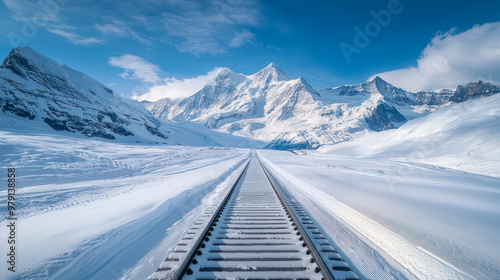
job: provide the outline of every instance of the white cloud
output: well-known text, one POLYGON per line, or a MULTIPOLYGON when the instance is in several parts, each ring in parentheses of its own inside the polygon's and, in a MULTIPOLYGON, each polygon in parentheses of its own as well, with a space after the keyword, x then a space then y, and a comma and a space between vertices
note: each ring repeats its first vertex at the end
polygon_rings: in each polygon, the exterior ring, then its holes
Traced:
POLYGON ((458 85, 473 81, 481 80, 490 82, 496 84, 500 84, 500 22, 494 22, 476 26, 462 33, 457 33, 456 30, 451 30, 443 34, 439 34, 435 36, 423 51, 417 62, 418 66, 376 74, 389 82, 395 85, 411 91, 426 90, 434 90, 442 88, 454 88, 458 85))
POLYGON ((217 68, 210 72, 206 75, 201 75, 196 77, 184 79, 168 78, 164 80, 164 84, 155 86, 149 89, 146 94, 140 95, 135 94, 133 98, 140 101, 144 100, 153 101, 157 101, 161 99, 168 98, 174 99, 181 98, 185 98, 190 96, 194 94, 203 88, 209 79, 213 77, 218 73, 219 69, 217 68))
POLYGON ((75 33, 62 30, 54 29, 48 29, 49 32, 59 35, 67 39, 73 43, 77 45, 85 45, 83 46, 94 44, 103 44, 103 40, 97 39, 93 37, 86 37, 75 33))
POLYGON ((97 22, 94 26, 96 30, 103 34, 116 36, 119 37, 124 37, 128 35, 127 29, 121 28, 113 24, 97 24, 97 22))
POLYGON ((250 43, 254 45, 255 45, 254 38, 255 38, 255 34, 252 33, 247 30, 245 30, 241 32, 237 32, 236 36, 229 42, 229 46, 232 47, 240 47, 246 44, 246 43, 250 43))
POLYGON ((160 68, 159 66, 149 62, 142 58, 134 55, 127 54, 117 57, 111 57, 109 61, 111 65, 125 69, 124 73, 120 74, 121 77, 125 78, 141 80, 141 81, 155 84, 161 81, 161 79, 159 76, 160 68))
POLYGON ((100 33, 104 35, 108 35, 118 37, 129 37, 134 39, 141 43, 145 43, 151 45, 151 42, 135 32, 131 28, 126 26, 124 23, 116 20, 111 20, 111 23, 99 24, 95 23, 94 28, 100 33))

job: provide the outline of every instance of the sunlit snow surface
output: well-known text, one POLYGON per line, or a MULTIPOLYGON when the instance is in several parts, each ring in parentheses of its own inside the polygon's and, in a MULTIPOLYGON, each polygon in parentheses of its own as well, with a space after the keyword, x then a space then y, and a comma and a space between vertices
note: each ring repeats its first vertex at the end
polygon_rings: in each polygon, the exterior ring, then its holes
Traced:
MULTIPOLYGON (((470 173, 438 166, 439 165, 498 176, 498 96, 472 101, 469 106, 458 104, 440 110, 424 118, 409 122, 398 130, 385 132, 315 152, 300 152, 258 151, 265 163, 313 217, 332 237, 354 265, 370 279, 500 279, 500 178, 470 173), (422 153, 422 147, 430 147, 433 153, 422 153)), ((101 141, 61 134, 39 127, 25 127, 33 123, 16 120, 17 126, 0 121, 0 165, 5 175, 8 166, 17 167, 19 207, 17 261, 17 274, 6 273, 6 261, 0 261, 0 279, 144 279, 153 272, 210 201, 230 186, 251 151, 245 149, 184 147, 158 144, 129 144, 101 141)), ((6 236, 6 211, 0 211, 0 236, 6 236)), ((0 205, 6 205, 6 192, 4 187, 0 192, 0 205)))
POLYGON ((477 175, 430 165, 390 161, 382 159, 353 159, 315 154, 310 155, 273 151, 260 151, 266 163, 280 180, 334 239, 355 265, 370 279, 500 279, 500 273, 500 222, 500 178, 477 175))
POLYGON ((390 130, 364 136, 350 142, 341 143, 337 145, 321 147, 320 151, 326 157, 335 157, 388 159, 405 162, 410 161, 437 165, 491 176, 500 177, 500 95, 480 98, 463 103, 455 104, 442 108, 427 116, 410 121, 396 130, 390 130))
MULTIPOLYGON (((160 145, 131 145, 45 134, 25 135, 12 132, 0 131, 0 165, 5 175, 7 167, 17 168, 18 192, 17 273, 7 273, 7 261, 0 262, 0 279, 45 279, 51 276, 58 279, 115 279, 142 262, 145 269, 139 277, 146 277, 153 272, 162 260, 169 246, 173 246, 176 239, 164 242, 169 237, 182 234, 190 225, 189 217, 195 213, 202 212, 204 203, 214 191, 231 183, 234 171, 248 158, 249 150, 218 148, 194 148, 160 145), (156 250, 160 254, 151 260, 142 259, 156 250), (188 225, 182 225, 184 219, 188 225)), ((1 224, 0 235, 7 236, 6 211, 0 211, 1 224)), ((7 195, 4 187, 0 194, 0 205, 5 206, 7 195)))

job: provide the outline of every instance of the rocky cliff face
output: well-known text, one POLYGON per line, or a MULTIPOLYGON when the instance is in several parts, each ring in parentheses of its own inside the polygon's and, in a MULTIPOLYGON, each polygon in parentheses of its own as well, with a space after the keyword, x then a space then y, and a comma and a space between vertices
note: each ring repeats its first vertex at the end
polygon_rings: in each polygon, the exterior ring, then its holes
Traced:
POLYGON ((440 89, 442 90, 434 91, 435 92, 420 91, 414 94, 415 97, 418 105, 439 106, 444 105, 450 102, 450 98, 452 97, 455 92, 455 91, 447 89, 440 89))
POLYGON ((382 104, 377 105, 370 116, 366 117, 365 120, 371 130, 376 131, 381 131, 391 129, 393 129, 407 121, 405 117, 393 106, 389 105, 385 103, 380 103, 382 104))
POLYGON ((451 95, 450 101, 457 103, 484 96, 490 96, 500 92, 500 88, 497 87, 488 83, 483 82, 479 81, 477 82, 472 82, 467 84, 463 86, 458 86, 452 97, 451 95))
POLYGON ((489 83, 481 81, 473 82, 464 85, 459 85, 456 90, 444 89, 433 92, 420 91, 414 94, 416 98, 418 105, 445 105, 453 103, 458 103, 481 97, 490 96, 496 94, 500 92, 500 88, 497 87, 489 83))

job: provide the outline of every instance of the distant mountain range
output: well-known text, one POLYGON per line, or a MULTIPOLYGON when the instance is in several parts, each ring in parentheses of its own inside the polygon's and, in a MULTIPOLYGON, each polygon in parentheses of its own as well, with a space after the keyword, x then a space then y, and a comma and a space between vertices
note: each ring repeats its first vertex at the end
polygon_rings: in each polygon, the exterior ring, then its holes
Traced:
POLYGON ((209 128, 235 135, 255 138, 270 143, 265 147, 276 149, 313 149, 326 144, 333 144, 349 140, 367 131, 380 131, 397 128, 408 120, 423 116, 445 105, 458 102, 463 102, 475 97, 492 95, 500 91, 496 86, 482 82, 471 83, 453 90, 441 90, 433 92, 421 92, 413 93, 389 84, 379 77, 361 84, 340 86, 335 88, 320 90, 313 89, 303 78, 292 79, 273 63, 257 73, 249 76, 236 73, 226 68, 220 69, 217 75, 207 83, 203 89, 188 98, 179 100, 165 99, 155 102, 142 101, 143 105, 157 117, 183 123, 192 122, 202 124, 209 128))
POLYGON ((257 73, 248 76, 223 68, 196 94, 181 100, 164 99, 156 102, 139 102, 116 95, 111 89, 82 73, 57 63, 27 47, 13 49, 0 66, 0 117, 7 118, 11 116, 36 122, 60 132, 119 141, 152 141, 170 144, 257 147, 264 147, 276 149, 314 149, 326 144, 334 144, 352 139, 357 135, 397 128, 407 121, 426 115, 443 106, 497 93, 500 89, 488 83, 476 82, 450 90, 412 93, 396 87, 377 77, 371 81, 355 85, 347 85, 329 89, 315 90, 303 78, 293 79, 272 63, 257 73))

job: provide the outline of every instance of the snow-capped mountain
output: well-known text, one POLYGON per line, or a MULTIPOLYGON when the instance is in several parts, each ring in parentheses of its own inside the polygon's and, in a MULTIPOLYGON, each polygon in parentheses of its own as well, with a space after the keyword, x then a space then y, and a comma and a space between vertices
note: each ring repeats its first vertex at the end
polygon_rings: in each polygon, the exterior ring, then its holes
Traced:
POLYGON ((312 88, 303 78, 292 79, 273 63, 257 73, 247 76, 224 68, 197 93, 183 100, 164 99, 157 102, 142 102, 156 117, 181 122, 193 122, 203 124, 210 128, 231 134, 252 137, 269 142, 268 148, 285 149, 316 148, 323 144, 332 144, 349 140, 357 133, 367 129, 377 131, 394 128, 405 122, 406 118, 394 106, 408 106, 416 103, 415 97, 406 91, 392 86, 378 77, 372 81, 358 85, 344 86, 319 92, 312 88))
POLYGON ((220 69, 217 75, 208 82, 203 89, 190 97, 180 100, 165 99, 155 102, 143 101, 143 105, 157 117, 178 122, 191 122, 205 125, 206 127, 230 134, 251 137, 268 142, 267 148, 287 149, 316 148, 325 144, 333 144, 350 140, 358 134, 373 131, 380 131, 397 128, 408 120, 424 116, 440 107, 455 102, 465 101, 469 97, 488 95, 499 91, 492 86, 472 86, 478 83, 471 83, 467 88, 473 87, 474 94, 468 93, 461 99, 455 96, 463 96, 462 91, 443 90, 432 92, 413 93, 391 85, 379 77, 361 84, 340 86, 333 89, 315 90, 303 78, 293 79, 272 63, 259 72, 248 76, 234 72, 226 68, 220 69), (478 92, 478 88, 485 92, 478 92))
POLYGON ((297 147, 310 148, 313 144, 320 142, 314 137, 323 137, 322 133, 311 137, 312 133, 302 134, 302 129, 311 130, 313 123, 307 124, 300 124, 307 120, 320 117, 318 103, 313 99, 321 96, 302 78, 292 79, 275 65, 271 64, 257 73, 249 76, 236 73, 226 68, 220 69, 216 76, 206 84, 204 88, 194 95, 179 101, 166 99, 153 103, 147 102, 143 103, 155 116, 181 122, 194 122, 203 124, 210 128, 236 135, 254 137, 261 140, 268 141, 281 136, 295 134, 294 138, 300 137, 301 139, 292 143, 297 147))
POLYGON ((80 133, 88 137, 97 137, 112 140, 127 137, 153 139, 157 141, 167 141, 167 137, 161 128, 161 122, 153 116, 138 103, 119 97, 110 89, 93 79, 82 73, 72 69, 65 65, 61 65, 27 47, 13 49, 0 66, 0 106, 4 114, 12 114, 32 120, 38 120, 58 131, 67 131, 75 133, 80 133))
POLYGON ((378 94, 383 96, 384 100, 392 102, 394 104, 403 105, 401 106, 417 104, 416 103, 415 97, 410 93, 400 88, 394 86, 388 83, 381 78, 377 76, 371 81, 360 84, 350 85, 345 85, 337 87, 332 89, 327 89, 323 92, 328 92, 334 95, 340 96, 371 95, 378 94))
POLYGON ((138 102, 134 100, 121 97, 105 86, 90 77, 67 66, 59 64, 27 47, 13 49, 0 67, 0 129, 20 131, 32 133, 37 132, 60 133, 82 137, 97 138, 130 142, 137 142, 177 144, 193 146, 222 146, 245 147, 261 147, 265 144, 256 140, 228 135, 190 124, 182 125, 166 120, 161 120, 155 117, 138 102))
POLYGON ((489 83, 481 81, 476 82, 472 82, 465 85, 459 85, 456 90, 444 89, 432 92, 421 91, 414 94, 416 98, 419 105, 441 105, 453 103, 458 103, 463 102, 480 97, 489 96, 493 95, 500 92, 500 88, 497 87, 489 83))
POLYGON ((269 148, 282 149, 316 148, 322 145, 343 142, 370 131, 381 131, 398 127, 408 120, 423 116, 442 106, 456 102, 462 102, 476 97, 492 95, 500 91, 497 87, 481 82, 460 86, 454 91, 448 90, 412 93, 393 86, 378 77, 370 81, 355 85, 349 85, 318 91, 314 89, 302 78, 293 79, 272 63, 257 73, 247 76, 223 67, 199 92, 183 100, 164 99, 157 102, 142 102, 148 111, 138 102, 118 96, 110 89, 93 79, 64 65, 60 65, 28 48, 14 48, 0 67, 0 107, 4 117, 15 116, 36 122, 57 131, 107 139, 123 139, 130 141, 145 139, 172 144, 240 146, 244 147, 265 145, 269 148))
POLYGON ((497 142, 500 137, 499 123, 500 113, 500 94, 458 104, 453 104, 440 109, 426 116, 408 122, 397 129, 363 136, 358 138, 353 141, 331 146, 323 146, 319 151, 348 157, 371 158, 379 158, 419 162, 443 166, 493 176, 500 176, 499 162, 500 154, 500 147, 497 142))

